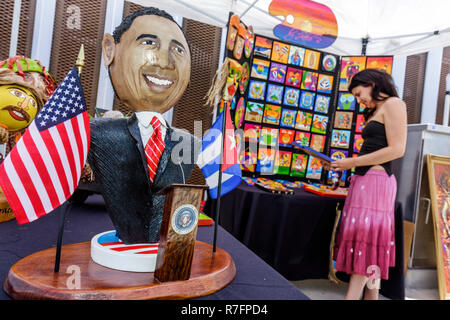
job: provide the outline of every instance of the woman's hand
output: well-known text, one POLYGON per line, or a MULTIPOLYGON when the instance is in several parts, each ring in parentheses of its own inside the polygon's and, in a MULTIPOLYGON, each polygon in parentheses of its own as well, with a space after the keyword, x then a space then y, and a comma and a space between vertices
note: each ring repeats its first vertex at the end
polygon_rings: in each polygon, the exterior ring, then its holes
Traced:
POLYGON ((352 168, 355 167, 355 158, 344 158, 342 159, 338 159, 332 162, 330 166, 330 169, 336 171, 344 171, 352 168))

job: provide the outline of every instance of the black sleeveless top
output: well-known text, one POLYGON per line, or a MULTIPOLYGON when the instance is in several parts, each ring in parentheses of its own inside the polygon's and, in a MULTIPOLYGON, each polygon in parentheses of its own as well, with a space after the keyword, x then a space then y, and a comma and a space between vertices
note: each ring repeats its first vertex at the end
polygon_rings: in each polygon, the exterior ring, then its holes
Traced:
MULTIPOLYGON (((359 154, 360 156, 374 152, 380 149, 388 146, 384 124, 374 120, 370 120, 365 126, 362 132, 362 137, 364 141, 359 154)), ((355 168, 355 174, 363 176, 372 166, 363 166, 355 168)), ((384 168, 389 176, 392 175, 392 162, 390 161, 379 165, 381 165, 384 168)))

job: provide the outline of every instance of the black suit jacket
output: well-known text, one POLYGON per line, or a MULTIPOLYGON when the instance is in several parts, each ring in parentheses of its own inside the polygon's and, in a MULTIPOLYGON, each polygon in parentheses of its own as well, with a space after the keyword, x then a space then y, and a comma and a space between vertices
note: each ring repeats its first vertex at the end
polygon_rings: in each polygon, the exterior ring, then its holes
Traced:
POLYGON ((108 213, 116 229, 118 237, 125 243, 151 243, 158 242, 164 204, 165 196, 156 194, 162 189, 175 183, 186 183, 194 167, 196 158, 200 150, 201 141, 185 131, 169 127, 166 132, 165 143, 166 147, 160 159, 153 185, 150 184, 146 159, 138 125, 137 117, 134 115, 127 119, 119 119, 103 118, 91 119, 91 141, 88 161, 94 173, 96 181, 100 182, 103 195, 108 213))

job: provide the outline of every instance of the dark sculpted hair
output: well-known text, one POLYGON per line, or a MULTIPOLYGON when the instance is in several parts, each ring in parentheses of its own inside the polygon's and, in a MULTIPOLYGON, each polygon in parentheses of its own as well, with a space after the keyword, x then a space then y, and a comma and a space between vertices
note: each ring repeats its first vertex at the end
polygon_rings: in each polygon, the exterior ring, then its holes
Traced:
MULTIPOLYGON (((351 93, 354 88, 358 86, 368 87, 372 87, 371 96, 373 100, 378 101, 383 101, 391 97, 398 97, 396 87, 392 78, 389 74, 381 70, 377 69, 366 69, 354 75, 347 90, 351 93), (387 94, 387 97, 383 96, 387 94)), ((367 121, 375 111, 375 109, 366 108, 364 111, 364 116, 367 121)))
POLYGON ((162 17, 167 19, 175 23, 179 27, 183 34, 190 48, 190 44, 186 35, 182 29, 170 14, 163 10, 157 8, 151 7, 147 7, 142 9, 141 9, 134 12, 125 17, 119 26, 116 27, 113 33, 113 36, 115 43, 119 43, 122 35, 125 32, 130 28, 133 22, 137 17, 147 15, 154 15, 162 17))

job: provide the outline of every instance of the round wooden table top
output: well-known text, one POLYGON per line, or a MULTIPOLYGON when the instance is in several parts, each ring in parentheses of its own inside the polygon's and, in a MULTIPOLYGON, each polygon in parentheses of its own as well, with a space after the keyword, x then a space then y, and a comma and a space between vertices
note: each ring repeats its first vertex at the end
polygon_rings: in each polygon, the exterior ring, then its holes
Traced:
POLYGON ((170 299, 187 299, 211 294, 225 287, 234 279, 236 272, 235 265, 230 255, 225 251, 219 248, 213 254, 211 245, 201 241, 196 241, 192 264, 191 273, 189 280, 160 283, 154 279, 153 273, 129 272, 111 269, 97 264, 90 258, 90 242, 85 242, 66 245, 62 247, 59 273, 54 273, 54 267, 56 248, 52 248, 37 252, 22 259, 12 266, 3 286, 8 295, 14 299, 96 300, 104 299, 121 300, 170 299))

